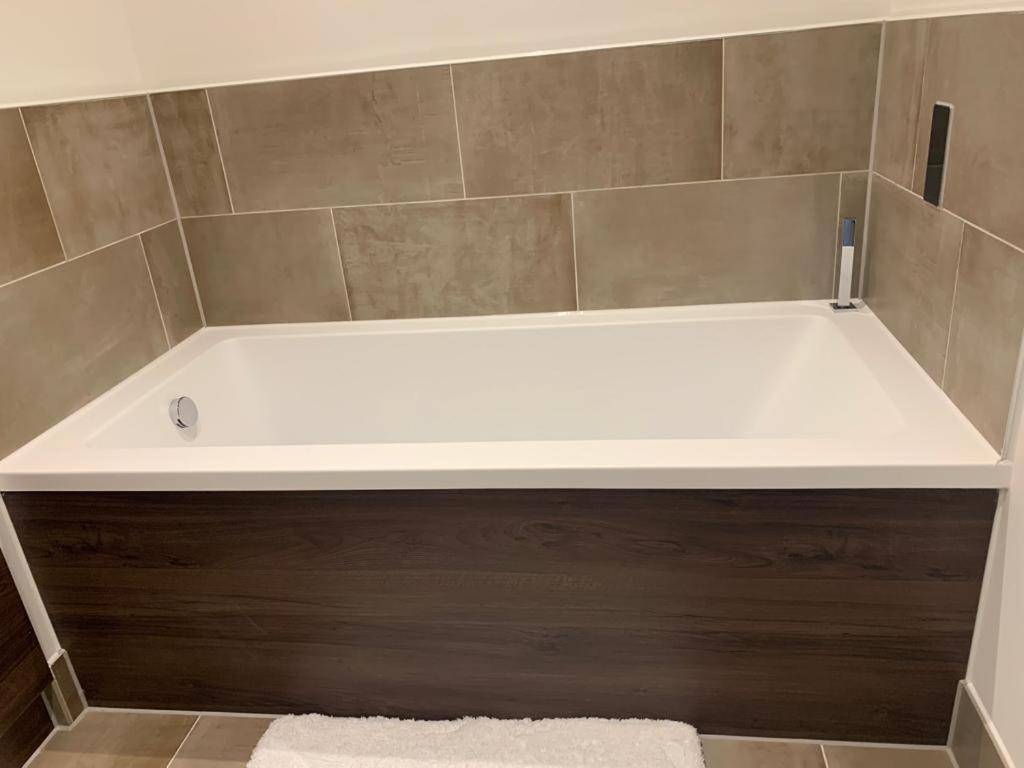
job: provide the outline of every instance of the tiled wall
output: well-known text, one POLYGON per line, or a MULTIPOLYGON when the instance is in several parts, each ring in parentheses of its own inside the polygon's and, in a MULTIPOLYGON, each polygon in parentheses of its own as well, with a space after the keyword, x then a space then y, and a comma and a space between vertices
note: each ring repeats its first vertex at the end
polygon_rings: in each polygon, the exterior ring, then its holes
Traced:
POLYGON ((828 298, 833 290, 838 209, 863 215, 881 25, 871 24, 836 28, 167 93, 153 98, 206 318, 210 324, 482 314, 770 299, 828 298))
POLYGON ((0 456, 18 446, 206 323, 219 324, 436 316, 828 297, 833 294, 838 215, 864 216, 881 24, 864 25, 206 89, 1 111, 0 120, 0 356, 9 372, 0 381, 0 456))
POLYGON ((915 358, 995 447, 1002 448, 1024 322, 1024 141, 1020 140, 1024 117, 1024 14, 1008 13, 890 22, 885 26, 876 141, 871 188, 869 251, 865 285, 865 300, 915 358), (932 107, 937 100, 954 105, 945 191, 941 207, 930 206, 921 197, 932 107))
POLYGON ((129 375, 203 325, 152 117, 145 96, 17 109, 0 109, 0 457, 129 375))

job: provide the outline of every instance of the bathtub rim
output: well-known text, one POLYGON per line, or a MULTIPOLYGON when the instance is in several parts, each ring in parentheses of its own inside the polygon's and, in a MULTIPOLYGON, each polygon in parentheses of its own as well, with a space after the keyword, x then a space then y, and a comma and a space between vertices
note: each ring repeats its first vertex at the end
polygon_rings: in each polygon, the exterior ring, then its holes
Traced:
POLYGON ((205 327, 0 461, 0 491, 121 490, 328 490, 504 488, 1007 488, 1011 468, 944 395, 952 429, 961 431, 961 446, 918 446, 916 451, 897 446, 885 462, 872 462, 870 439, 734 439, 519 441, 484 443, 409 443, 207 446, 163 448, 91 449, 80 444, 83 425, 116 415, 175 371, 220 343, 251 337, 305 337, 342 334, 400 334, 497 329, 641 324, 680 320, 797 316, 828 317, 838 324, 871 322, 902 357, 900 376, 916 377, 922 386, 938 387, 866 305, 854 312, 834 313, 827 301, 790 301, 482 316, 205 327))

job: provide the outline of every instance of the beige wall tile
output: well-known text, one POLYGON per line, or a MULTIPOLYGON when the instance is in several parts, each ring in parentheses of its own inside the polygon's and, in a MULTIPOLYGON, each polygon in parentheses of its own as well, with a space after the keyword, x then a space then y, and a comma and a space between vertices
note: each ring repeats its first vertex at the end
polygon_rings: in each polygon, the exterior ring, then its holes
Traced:
POLYGON ((89 711, 72 730, 56 732, 32 763, 33 768, 159 768, 165 768, 197 719, 190 715, 144 714, 89 711))
POLYGON ((236 211, 242 211, 441 199, 463 196, 452 94, 448 67, 423 68, 210 89, 209 93, 236 211))
POLYGON ((464 64, 453 67, 463 161, 468 196, 545 192, 718 178, 720 174, 721 107, 721 40, 712 40, 464 64))
POLYGON ((151 99, 181 216, 225 213, 232 212, 215 132, 205 89, 154 94, 151 99))
POLYGON ((4 283, 63 260, 63 254, 18 109, 0 110, 0 284, 4 283))
POLYGON ((1012 395, 1024 321, 1024 253, 966 225, 957 280, 946 370, 943 385, 948 395, 997 450, 1001 450, 1012 395))
POLYGON ((140 241, 135 237, 0 288, 0 359, 4 360, 5 374, 0 381, 0 456, 6 455, 166 351, 167 347, 140 241))
POLYGON ((725 42, 724 170, 726 178, 864 169, 868 167, 874 108, 881 24, 866 24, 802 31, 728 38, 725 42))
POLYGON ((381 206, 335 210, 335 218, 355 319, 471 315, 575 309, 571 215, 569 195, 446 202, 407 206, 381 206))
POLYGON ((864 296, 867 304, 936 382, 941 384, 963 226, 960 221, 909 192, 875 175, 872 182, 867 270, 864 296))
POLYGON ((245 768, 253 750, 271 722, 273 718, 250 717, 209 716, 203 715, 191 732, 168 768, 245 768))
POLYGON ((69 257, 76 256, 165 222, 175 215, 147 103, 145 97, 127 97, 27 108, 22 111, 60 234, 69 257))
POLYGON ((875 143, 874 170, 891 180, 908 188, 912 185, 918 131, 922 81, 929 24, 927 19, 886 22, 882 60, 882 71, 879 83, 878 113, 875 143))
POLYGON ((575 194, 576 252, 581 309, 749 301, 828 298, 832 293, 839 174, 687 184, 682 185, 582 193, 575 194))
POLYGON ((703 737, 701 742, 704 753, 706 768, 825 768, 821 748, 817 744, 792 742, 747 740, 703 737))
POLYGON ((177 223, 173 221, 144 233, 141 237, 169 340, 172 345, 177 344, 203 326, 188 264, 177 223))
POLYGON ((182 220, 206 318, 209 325, 346 320, 350 318, 346 292, 330 211, 316 210, 206 217, 182 220))
POLYGON ((1024 143, 1021 139, 1021 127, 1024 123, 1024 89, 1020 80, 1024 67, 1024 12, 943 18, 931 20, 921 106, 914 190, 922 191, 926 161, 932 108, 937 99, 954 104, 943 206, 1018 246, 1024 248, 1024 143))
POLYGON ((945 749, 930 749, 905 747, 895 748, 868 746, 836 745, 825 745, 824 750, 828 768, 956 768, 951 759, 949 751, 945 749))
MULTIPOLYGON (((854 218, 856 222, 852 292, 854 297, 860 295, 859 287, 861 271, 862 255, 865 242, 866 222, 867 190, 869 175, 867 171, 842 173, 839 209, 839 218, 854 218)), ((841 244, 837 230, 834 292, 838 292, 839 264, 841 244)))

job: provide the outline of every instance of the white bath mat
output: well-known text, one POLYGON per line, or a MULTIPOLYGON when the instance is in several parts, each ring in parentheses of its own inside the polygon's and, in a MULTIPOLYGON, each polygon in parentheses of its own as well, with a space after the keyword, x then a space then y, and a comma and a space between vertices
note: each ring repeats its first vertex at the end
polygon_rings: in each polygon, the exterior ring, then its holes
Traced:
POLYGON ((274 721, 260 740, 247 766, 251 768, 583 768, 703 768, 704 764, 697 731, 687 724, 661 720, 554 719, 542 720, 502 720, 486 718, 467 718, 456 721, 421 721, 384 718, 333 718, 317 715, 287 716, 274 721))

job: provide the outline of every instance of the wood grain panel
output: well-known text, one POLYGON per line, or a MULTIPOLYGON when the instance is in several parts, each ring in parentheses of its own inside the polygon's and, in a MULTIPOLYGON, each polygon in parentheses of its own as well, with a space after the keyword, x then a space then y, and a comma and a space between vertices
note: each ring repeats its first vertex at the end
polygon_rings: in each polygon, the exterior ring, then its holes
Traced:
POLYGON ((54 729, 53 724, 42 698, 37 696, 21 713, 6 730, 0 733, 0 768, 21 768, 54 729))
POLYGON ((12 726, 22 713, 38 696, 50 679, 50 672, 6 563, 0 554, 0 734, 4 734, 12 726))
POLYGON ((92 704, 115 706, 273 712, 318 711, 340 715, 381 714, 438 718, 464 715, 664 717, 686 720, 708 733, 928 743, 944 743, 957 682, 965 670, 996 495, 991 491, 938 490, 712 491, 480 491, 252 493, 120 493, 8 494, 7 503, 49 610, 92 704))

